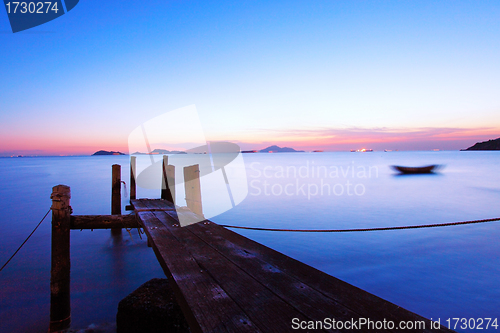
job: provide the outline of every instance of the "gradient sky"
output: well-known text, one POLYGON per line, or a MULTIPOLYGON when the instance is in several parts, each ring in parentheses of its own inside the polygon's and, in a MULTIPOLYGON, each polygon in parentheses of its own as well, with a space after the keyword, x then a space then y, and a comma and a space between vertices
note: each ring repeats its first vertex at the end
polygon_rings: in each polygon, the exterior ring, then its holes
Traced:
POLYGON ((261 149, 271 144, 306 149, 345 150, 362 148, 412 150, 465 148, 476 142, 500 137, 500 1, 153 1, 107 1, 83 0, 67 15, 33 29, 12 34, 5 9, 0 9, 0 155, 90 154, 99 149, 127 151, 127 136, 140 124, 171 110, 195 104, 208 140, 228 140, 239 144, 244 149, 261 149))

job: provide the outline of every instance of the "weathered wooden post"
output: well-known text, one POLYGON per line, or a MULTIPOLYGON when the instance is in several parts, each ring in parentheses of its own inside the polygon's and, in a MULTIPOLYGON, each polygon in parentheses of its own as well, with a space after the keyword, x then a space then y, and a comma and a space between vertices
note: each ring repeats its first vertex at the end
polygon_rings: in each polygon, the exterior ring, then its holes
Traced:
MULTIPOLYGON (((121 215, 121 166, 115 163, 112 167, 112 190, 111 215, 121 215)), ((121 235, 121 228, 111 228, 112 235, 121 235)))
POLYGON ((69 327, 71 322, 70 293, 70 217, 71 213, 70 200, 71 195, 69 187, 64 185, 54 186, 51 196, 52 202, 52 233, 51 256, 51 279, 50 283, 51 295, 49 332, 55 332, 63 330, 69 327))
POLYGON ((193 212, 199 215, 203 216, 202 207, 201 194, 200 177, 199 164, 190 166, 184 167, 184 179, 186 199, 186 203, 188 208, 193 212))
POLYGON ((167 165, 166 168, 166 173, 167 183, 170 193, 172 200, 171 202, 175 204, 176 200, 175 187, 175 166, 173 165, 167 165))
POLYGON ((136 156, 131 156, 130 159, 130 200, 136 199, 136 183, 135 179, 136 171, 136 156))
POLYGON ((162 172, 162 181, 161 198, 169 201, 175 204, 175 186, 171 187, 170 188, 169 184, 175 184, 175 167, 171 165, 168 165, 168 157, 164 155, 163 157, 162 172))

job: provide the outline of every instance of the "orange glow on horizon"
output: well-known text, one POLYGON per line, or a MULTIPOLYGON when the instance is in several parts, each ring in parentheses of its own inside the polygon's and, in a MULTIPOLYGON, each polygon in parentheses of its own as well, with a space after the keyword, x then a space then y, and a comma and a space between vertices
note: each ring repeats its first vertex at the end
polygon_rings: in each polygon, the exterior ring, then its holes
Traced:
MULTIPOLYGON (((331 151, 345 151, 365 149, 384 150, 430 150, 434 149, 449 150, 457 150, 466 148, 477 142, 500 138, 500 128, 465 128, 379 129, 365 129, 353 128, 349 129, 294 130, 262 132, 254 133, 253 139, 259 136, 260 140, 248 139, 248 133, 244 134, 245 140, 237 139, 215 140, 211 139, 208 141, 229 141, 239 144, 242 150, 258 150, 274 145, 308 151, 318 150, 331 151)), ((90 155, 99 150, 116 151, 129 154, 127 138, 116 138, 107 132, 106 136, 78 138, 70 136, 65 141, 55 137, 38 137, 33 135, 10 137, 0 134, 0 156, 23 155, 90 155)))
POLYGON ((461 129, 430 128, 426 129, 391 130, 365 129, 340 130, 342 135, 338 134, 326 135, 324 132, 321 136, 314 133, 310 136, 304 135, 304 131, 298 131, 299 134, 295 137, 289 133, 281 136, 275 134, 268 139, 257 142, 240 142, 246 149, 263 148, 275 144, 279 146, 284 146, 302 150, 311 151, 320 149, 326 151, 345 151, 367 149, 373 149, 382 150, 386 149, 403 150, 431 150, 436 149, 449 150, 447 149, 455 150, 464 149, 472 145, 477 142, 486 141, 500 137, 500 128, 476 129, 461 129))
POLYGON ((120 140, 103 138, 101 139, 94 138, 84 143, 80 140, 70 137, 66 140, 62 140, 52 137, 32 137, 28 136, 15 138, 5 138, 0 135, 0 155, 5 156, 18 155, 33 156, 38 155, 42 156, 77 155, 91 155, 97 151, 101 150, 118 151, 127 154, 128 150, 127 143, 120 140))

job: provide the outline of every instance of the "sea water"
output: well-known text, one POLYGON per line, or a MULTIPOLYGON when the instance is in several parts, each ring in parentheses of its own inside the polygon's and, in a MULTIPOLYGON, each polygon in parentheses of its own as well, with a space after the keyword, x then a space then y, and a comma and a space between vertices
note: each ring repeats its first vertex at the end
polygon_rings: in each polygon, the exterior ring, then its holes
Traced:
MULTIPOLYGON (((243 154, 249 193, 243 203, 211 219, 220 224, 251 227, 287 229, 349 229, 429 224, 500 217, 500 154, 496 152, 454 152, 291 153, 271 154, 243 154), (401 176, 391 169, 391 165, 421 166, 431 164, 441 165, 435 174, 401 176)), ((448 318, 500 318, 500 222, 485 223, 424 229, 336 233, 313 233, 264 231, 233 229, 243 235, 425 317, 445 323, 448 318)), ((30 233, 50 207, 50 196, 53 185, 64 184, 71 187, 73 214, 109 214, 111 198, 111 164, 122 164, 122 179, 129 183, 129 156, 77 157, 0 158, 0 211, 2 215, 0 226, 0 265, 4 263, 30 233)), ((148 279, 165 276, 151 249, 135 230, 123 231, 122 237, 112 237, 109 230, 71 231, 71 285, 72 327, 81 328, 114 322, 119 301, 148 279)), ((0 332, 47 332, 49 318, 50 286, 50 215, 0 275, 0 332)), ((138 188, 138 197, 159 197, 159 191, 138 188)), ((128 200, 123 187, 123 213, 128 200)))

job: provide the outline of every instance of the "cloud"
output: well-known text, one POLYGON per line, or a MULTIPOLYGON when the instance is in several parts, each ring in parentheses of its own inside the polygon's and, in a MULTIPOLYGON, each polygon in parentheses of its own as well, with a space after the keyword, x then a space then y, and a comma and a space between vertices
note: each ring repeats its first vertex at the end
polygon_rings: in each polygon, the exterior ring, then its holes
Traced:
POLYGON ((378 150, 388 149, 395 150, 429 150, 433 149, 450 150, 457 150, 468 147, 476 142, 491 139, 500 136, 500 129, 491 127, 474 128, 434 127, 408 128, 392 128, 384 127, 368 128, 351 127, 347 128, 324 128, 290 129, 271 130, 261 129, 253 136, 265 139, 252 142, 240 142, 241 146, 246 148, 253 145, 258 147, 273 144, 285 145, 308 150, 321 149, 329 151, 338 151, 354 149, 367 148, 378 150))

